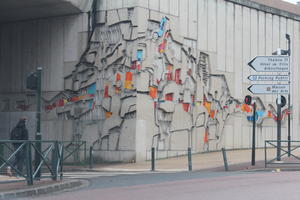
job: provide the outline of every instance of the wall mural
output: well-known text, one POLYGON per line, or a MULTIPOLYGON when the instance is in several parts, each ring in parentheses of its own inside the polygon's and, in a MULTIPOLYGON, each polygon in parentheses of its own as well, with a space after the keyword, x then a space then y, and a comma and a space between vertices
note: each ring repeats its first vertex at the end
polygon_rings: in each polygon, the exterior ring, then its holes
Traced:
MULTIPOLYGON (((252 108, 236 99, 231 95, 225 75, 211 73, 210 55, 205 52, 201 52, 190 46, 184 45, 172 31, 169 24, 171 20, 167 17, 162 17, 160 21, 148 18, 143 25, 137 26, 137 9, 108 10, 92 32, 87 47, 75 69, 65 80, 66 90, 58 94, 50 100, 44 100, 44 108, 46 112, 56 112, 58 118, 63 119, 85 120, 94 119, 96 123, 100 123, 97 143, 100 149, 118 150, 126 148, 122 143, 122 135, 126 126, 135 127, 137 94, 148 95, 153 101, 153 107, 154 123, 157 128, 158 132, 153 134, 152 146, 158 146, 158 142, 166 141, 163 149, 168 150, 173 148, 168 144, 171 136, 179 132, 189 134, 193 133, 201 127, 204 131, 202 139, 203 150, 210 150, 210 145, 218 145, 223 137, 224 129, 227 119, 235 113, 243 113, 250 123, 252 119, 252 108)), ((258 97, 257 102, 257 124, 261 126, 265 119, 270 118, 277 120, 275 109, 269 104, 267 109, 258 97)), ((288 110, 284 110, 282 117, 286 116, 288 110)))

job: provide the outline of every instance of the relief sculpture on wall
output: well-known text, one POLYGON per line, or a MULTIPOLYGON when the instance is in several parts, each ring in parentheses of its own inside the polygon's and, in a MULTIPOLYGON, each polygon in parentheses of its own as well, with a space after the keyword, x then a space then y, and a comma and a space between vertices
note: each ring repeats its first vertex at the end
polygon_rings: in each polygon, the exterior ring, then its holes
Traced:
MULTIPOLYGON (((175 141, 170 139, 178 133, 185 135, 199 134, 201 141, 189 141, 201 147, 202 151, 221 148, 220 142, 224 137, 224 128, 229 118, 236 113, 243 113, 248 121, 252 121, 252 108, 231 95, 225 75, 212 73, 212 67, 209 53, 197 50, 195 46, 184 43, 182 38, 170 28, 171 19, 162 15, 159 20, 148 16, 141 23, 138 19, 138 8, 128 8, 116 10, 102 11, 102 17, 92 32, 87 48, 72 73, 65 80, 66 90, 45 104, 44 109, 50 112, 56 111, 57 116, 62 119, 68 119, 91 120, 99 125, 98 139, 95 141, 100 149, 115 150, 133 149, 135 145, 127 146, 121 142, 129 138, 122 136, 127 129, 134 130, 137 110, 137 94, 148 95, 152 100, 154 120, 152 123, 157 127, 157 133, 153 133, 152 146, 165 150, 172 150, 175 141)), ((270 104, 267 109, 258 97, 257 123, 261 125, 266 118, 276 118, 276 113, 270 104)))

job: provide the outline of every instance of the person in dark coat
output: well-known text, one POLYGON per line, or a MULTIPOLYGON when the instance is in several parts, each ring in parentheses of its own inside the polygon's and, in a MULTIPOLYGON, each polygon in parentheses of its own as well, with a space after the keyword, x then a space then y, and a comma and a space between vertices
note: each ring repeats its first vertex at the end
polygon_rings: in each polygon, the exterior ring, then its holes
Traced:
MULTIPOLYGON (((26 127, 26 119, 25 117, 21 117, 18 123, 13 129, 11 132, 11 136, 10 139, 13 140, 28 140, 28 131, 26 127)), ((15 156, 14 167, 16 167, 19 171, 23 173, 23 170, 24 162, 26 158, 26 146, 23 146, 16 154, 15 156)), ((24 143, 22 142, 14 142, 12 143, 15 150, 15 151, 24 143)))

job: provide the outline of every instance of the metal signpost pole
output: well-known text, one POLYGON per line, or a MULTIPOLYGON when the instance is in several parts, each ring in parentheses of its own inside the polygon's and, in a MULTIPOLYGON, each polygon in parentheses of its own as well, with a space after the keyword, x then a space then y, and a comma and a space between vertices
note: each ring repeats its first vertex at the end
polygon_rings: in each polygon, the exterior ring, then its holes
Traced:
MULTIPOLYGON (((288 157, 290 157, 291 153, 291 142, 290 125, 290 120, 291 122, 290 115, 291 111, 290 100, 290 89, 291 79, 289 78, 289 85, 288 102, 288 157)), ((286 38, 288 41, 288 49, 287 53, 290 58, 291 55, 291 44, 290 35, 288 34, 286 34, 286 38)), ((290 78, 291 72, 290 74, 291 68, 290 66, 289 71, 289 76, 290 78)), ((290 65, 290 60, 289 63, 290 65)))
MULTIPOLYGON (((277 161, 280 161, 281 159, 281 97, 278 93, 276 102, 277 106, 277 161)), ((277 55, 281 55, 281 50, 279 47, 277 50, 277 55)))
POLYGON ((255 121, 256 117, 256 104, 254 101, 253 108, 253 127, 252 142, 252 161, 251 163, 253 167, 255 164, 255 133, 256 119, 255 121))
POLYGON ((277 161, 280 161, 281 159, 281 97, 282 96, 278 95, 276 103, 277 105, 277 161))
POLYGON ((291 122, 290 115, 291 110, 290 101, 290 92, 288 95, 288 157, 292 156, 291 155, 291 141, 290 126, 290 120, 291 122))

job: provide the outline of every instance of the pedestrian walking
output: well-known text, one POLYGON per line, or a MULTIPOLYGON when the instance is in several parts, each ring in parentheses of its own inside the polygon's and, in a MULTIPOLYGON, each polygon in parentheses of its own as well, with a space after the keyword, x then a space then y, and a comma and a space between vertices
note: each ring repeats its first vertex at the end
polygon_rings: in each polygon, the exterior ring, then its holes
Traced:
MULTIPOLYGON (((28 140, 28 131, 26 127, 26 117, 21 117, 19 121, 16 126, 15 126, 11 132, 11 140, 28 140)), ((25 144, 20 150, 19 147, 24 143, 20 141, 16 142, 13 142, 12 144, 14 148, 15 152, 17 149, 18 151, 15 155, 15 160, 13 164, 22 174, 23 172, 23 170, 24 162, 26 158, 26 148, 25 144)))

